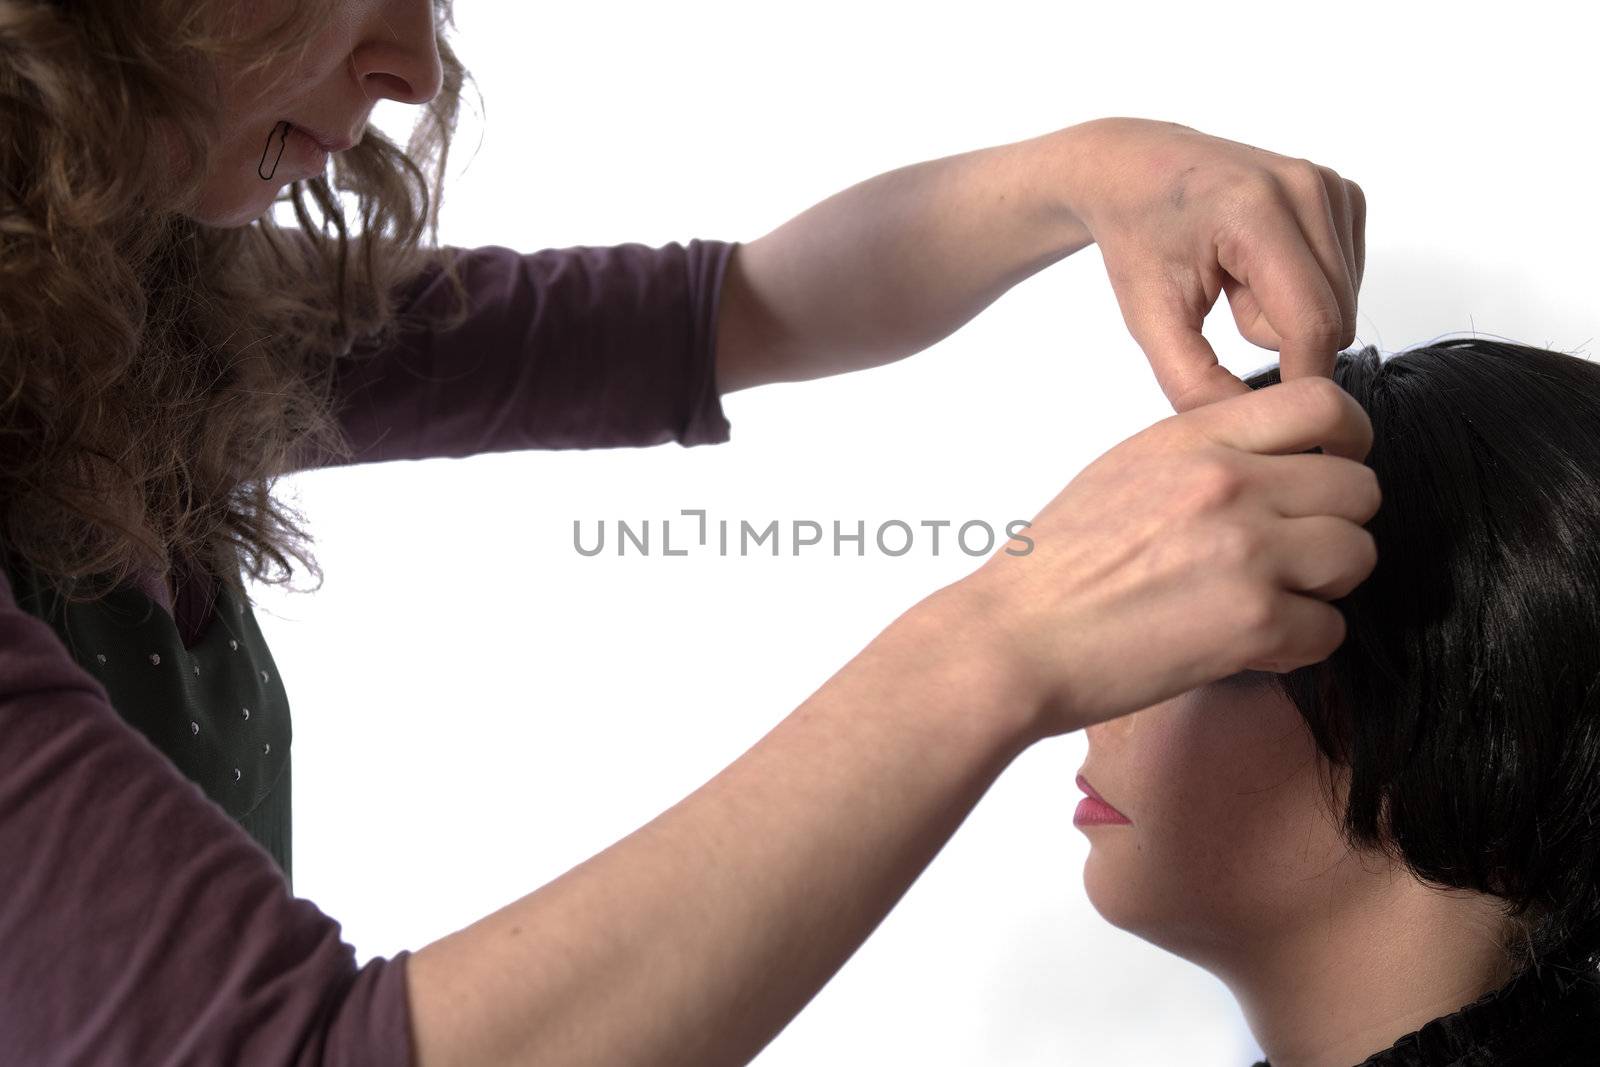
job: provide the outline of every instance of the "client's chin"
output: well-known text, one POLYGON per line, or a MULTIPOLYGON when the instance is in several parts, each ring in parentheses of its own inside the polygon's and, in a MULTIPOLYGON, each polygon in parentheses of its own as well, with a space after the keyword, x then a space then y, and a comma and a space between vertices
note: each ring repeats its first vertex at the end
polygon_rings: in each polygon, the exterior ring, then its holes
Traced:
POLYGON ((1083 869, 1084 888, 1091 905, 1107 923, 1220 976, 1250 948, 1244 943, 1256 939, 1266 910, 1249 901, 1231 898, 1225 890, 1188 885, 1152 876, 1152 872, 1130 869, 1129 859, 1138 859, 1140 855, 1132 840, 1095 841, 1083 869))

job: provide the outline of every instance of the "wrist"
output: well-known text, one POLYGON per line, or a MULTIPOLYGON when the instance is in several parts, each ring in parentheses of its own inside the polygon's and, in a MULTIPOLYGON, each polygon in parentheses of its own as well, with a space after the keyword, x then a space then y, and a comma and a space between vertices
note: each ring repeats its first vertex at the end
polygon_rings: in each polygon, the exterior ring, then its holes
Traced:
POLYGON ((881 636, 911 657, 926 680, 940 693, 956 697, 942 702, 981 743, 1013 757, 1047 735, 1041 728, 1043 696, 1004 638, 1003 629, 995 624, 998 607, 971 581, 959 581, 935 591, 907 611, 881 636))
POLYGON ((1063 255, 1069 255, 1096 242, 1085 220, 1096 196, 1096 182, 1104 161, 1097 156, 1093 142, 1097 125, 1105 120, 1097 119, 1052 131, 1021 143, 1029 154, 1028 171, 1039 177, 1037 197, 1041 205, 1041 216, 1056 235, 1056 241, 1063 255))

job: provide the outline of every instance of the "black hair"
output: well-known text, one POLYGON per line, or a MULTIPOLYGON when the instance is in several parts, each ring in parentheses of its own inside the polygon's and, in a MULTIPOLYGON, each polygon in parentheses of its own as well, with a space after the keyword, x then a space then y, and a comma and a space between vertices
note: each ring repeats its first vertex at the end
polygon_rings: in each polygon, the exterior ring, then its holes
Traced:
MULTIPOLYGON (((1383 503, 1367 525, 1379 552, 1374 571, 1346 597, 1332 601, 1347 622, 1346 640, 1325 660, 1273 677, 1305 719, 1325 760, 1350 770, 1342 829, 1349 843, 1402 861, 1423 883, 1502 897, 1509 935, 1505 946, 1517 973, 1540 962, 1591 969, 1600 963, 1600 473, 1600 364, 1557 351, 1474 338, 1447 340, 1381 358, 1374 347, 1337 355, 1333 378, 1369 415, 1375 439, 1365 462, 1378 476, 1383 503)), ((1280 382, 1279 366, 1243 378, 1252 389, 1280 382)))

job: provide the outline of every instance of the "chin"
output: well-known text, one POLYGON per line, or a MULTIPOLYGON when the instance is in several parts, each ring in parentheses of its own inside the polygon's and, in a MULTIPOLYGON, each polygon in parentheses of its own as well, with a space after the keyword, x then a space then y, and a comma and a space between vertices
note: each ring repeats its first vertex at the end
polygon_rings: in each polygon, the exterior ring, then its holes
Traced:
POLYGON ((1236 956, 1243 942, 1241 931, 1259 935, 1260 910, 1250 907, 1244 913, 1218 912, 1205 901, 1207 890, 1198 885, 1158 881, 1148 869, 1137 869, 1118 855, 1094 848, 1084 864, 1083 883, 1091 905, 1108 924, 1219 976, 1227 960, 1236 956))
POLYGON ((1157 945, 1163 945, 1165 938, 1192 917, 1188 912, 1192 899, 1182 886, 1162 884, 1139 861, 1145 857, 1138 850, 1110 847, 1098 842, 1090 851, 1083 869, 1083 882, 1086 895, 1097 913, 1109 924, 1157 945))
POLYGON ((209 190, 202 196, 200 205, 187 213, 190 218, 204 225, 221 228, 234 228, 246 226, 269 212, 286 181, 263 182, 256 178, 257 187, 246 192, 238 188, 213 191, 209 190))
POLYGON ((1092 906, 1107 922, 1116 927, 1136 933, 1143 924, 1139 921, 1137 893, 1142 880, 1131 876, 1117 857, 1107 855, 1104 844, 1092 846, 1083 868, 1083 883, 1086 894, 1092 906))

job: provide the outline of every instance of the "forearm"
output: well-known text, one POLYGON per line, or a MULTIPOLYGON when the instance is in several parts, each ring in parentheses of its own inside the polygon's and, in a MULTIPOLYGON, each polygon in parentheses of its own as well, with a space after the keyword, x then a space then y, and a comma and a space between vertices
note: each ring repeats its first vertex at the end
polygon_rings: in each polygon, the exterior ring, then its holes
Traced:
POLYGON ((888 363, 921 350, 946 337, 1020 281, 1091 243, 1091 236, 1069 209, 1071 176, 1082 147, 1077 126, 1026 140, 910 165, 877 176, 839 192, 736 251, 724 278, 717 336, 718 383, 721 393, 771 382, 805 380, 888 363))
POLYGON ((408 961, 419 1067, 453 1064, 679 1064, 705 1066, 747 1063, 801 1010, 869 935, 939 851, 1001 772, 1031 742, 1023 700, 963 636, 959 605, 941 606, 940 592, 906 613, 733 764, 657 819, 537 891, 478 922, 419 950, 408 961))

